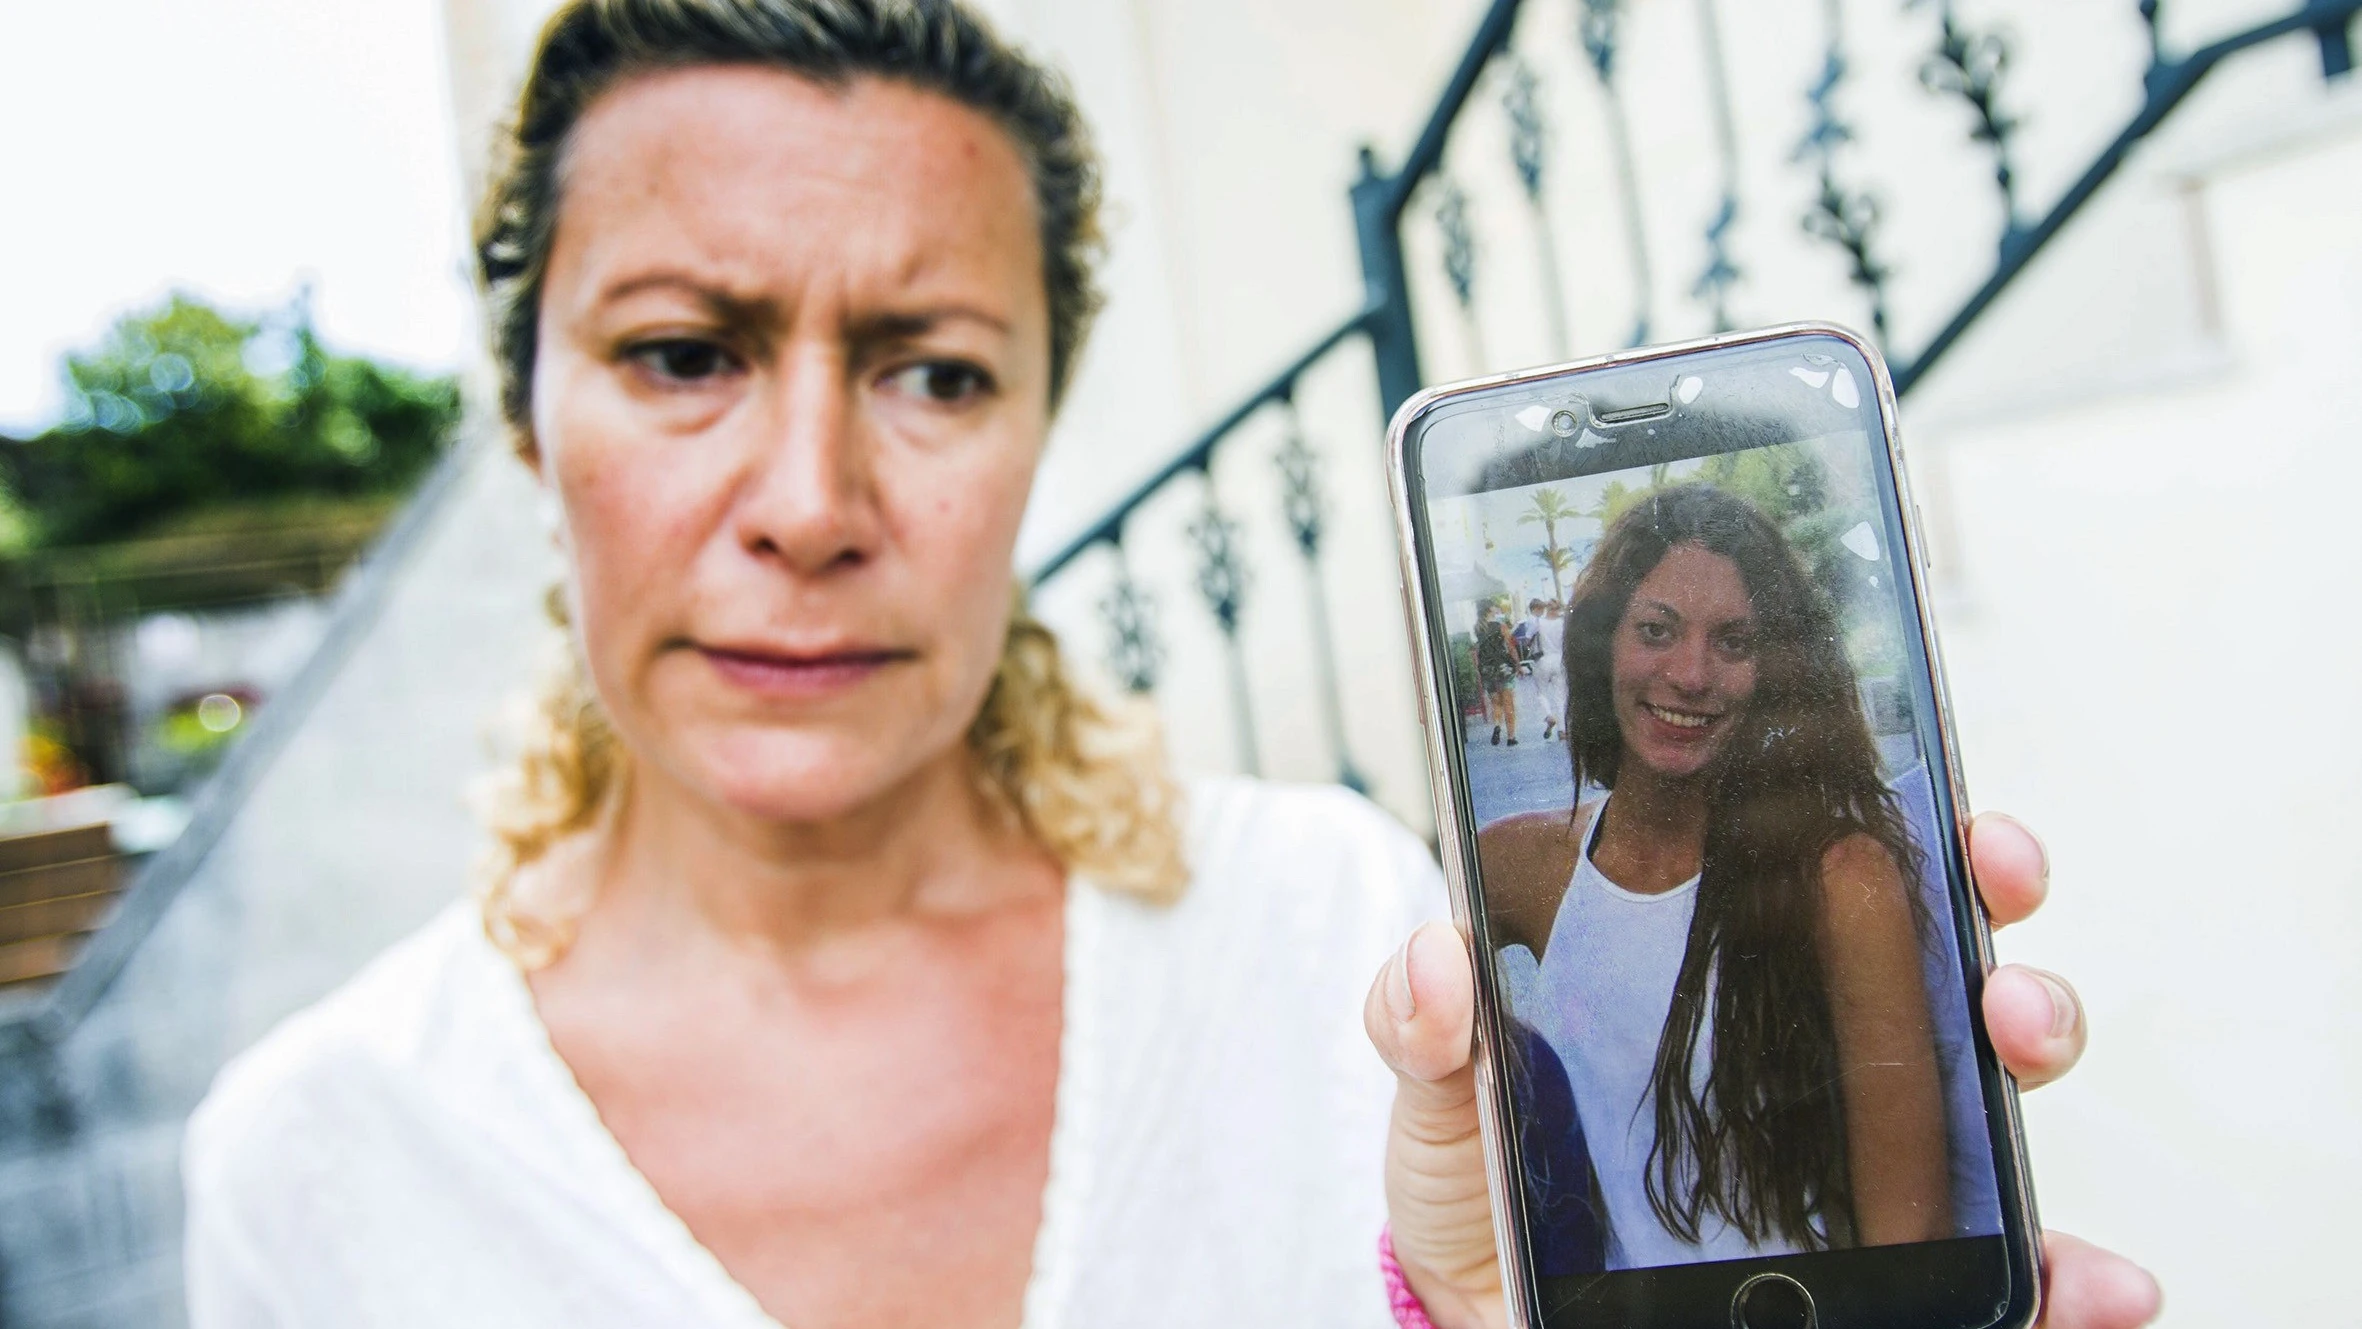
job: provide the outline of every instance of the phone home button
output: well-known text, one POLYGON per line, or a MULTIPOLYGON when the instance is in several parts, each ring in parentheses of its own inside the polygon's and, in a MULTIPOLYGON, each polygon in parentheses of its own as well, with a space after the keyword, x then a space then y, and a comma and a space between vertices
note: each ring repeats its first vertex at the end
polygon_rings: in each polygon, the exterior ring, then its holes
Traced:
POLYGON ((1766 1273, 1753 1276, 1740 1285, 1732 1300, 1732 1329, 1817 1329, 1817 1314, 1812 1298, 1803 1286, 1794 1279, 1778 1274, 1766 1273))

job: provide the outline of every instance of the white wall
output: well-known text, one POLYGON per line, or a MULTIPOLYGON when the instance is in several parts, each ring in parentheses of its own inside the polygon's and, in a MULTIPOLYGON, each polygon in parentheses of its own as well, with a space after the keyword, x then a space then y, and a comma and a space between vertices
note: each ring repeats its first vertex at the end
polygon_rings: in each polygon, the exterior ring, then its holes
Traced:
POLYGON ((2350 1127, 2362 1091, 2361 988, 2353 958, 2362 939, 2362 878, 2344 834, 2362 785, 2353 754, 2362 748, 2362 626, 2350 612, 2362 556, 2353 536, 2362 407, 2362 85, 2328 102, 2267 115, 2163 162, 2130 189, 2195 194, 2220 309, 2204 355, 2162 361, 2147 379, 2092 376, 2080 392, 1933 422, 1918 439, 1943 476, 1957 553, 1946 630, 1966 758, 1980 800, 2037 819, 2051 843, 2060 891, 2042 919, 2003 939, 2004 955, 2060 968, 2083 983, 2096 1037, 2085 1069, 2030 1100, 2029 1123, 2046 1218, 2134 1250, 2166 1277, 2171 1325, 2354 1323, 2343 1273, 2362 1158, 2350 1127))

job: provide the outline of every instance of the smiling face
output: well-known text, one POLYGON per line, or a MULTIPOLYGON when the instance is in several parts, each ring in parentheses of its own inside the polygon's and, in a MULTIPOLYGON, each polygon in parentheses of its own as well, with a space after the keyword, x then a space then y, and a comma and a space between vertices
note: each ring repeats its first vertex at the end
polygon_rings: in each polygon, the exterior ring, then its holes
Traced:
POLYGON ((1610 657, 1610 692, 1625 755, 1664 777, 1678 779, 1695 775, 1710 764, 1740 721, 1757 685, 1756 618, 1741 572, 1731 559, 1687 542, 1671 548, 1636 588, 1615 631, 1610 657))
POLYGON ((770 821, 819 822, 868 806, 935 764, 965 760, 961 743, 990 683, 1011 609, 1011 553, 1049 418, 1049 319, 1031 182, 1012 142, 993 121, 944 97, 865 77, 833 90, 780 71, 729 65, 641 75, 604 94, 573 131, 540 310, 531 425, 541 472, 563 507, 573 616, 600 702, 637 763, 700 797, 770 821))

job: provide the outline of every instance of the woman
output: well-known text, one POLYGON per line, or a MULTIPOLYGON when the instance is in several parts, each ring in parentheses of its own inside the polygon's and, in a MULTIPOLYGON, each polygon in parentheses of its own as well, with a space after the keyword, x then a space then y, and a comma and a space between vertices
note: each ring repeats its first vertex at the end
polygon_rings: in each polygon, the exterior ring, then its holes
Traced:
POLYGON ((1491 744, 1502 745, 1506 731, 1507 746, 1518 746, 1515 687, 1519 668, 1519 651, 1508 623, 1502 618, 1496 601, 1481 601, 1470 650, 1489 718, 1492 722, 1491 744))
POLYGON ((1564 1063, 1610 1232, 1609 1265, 1648 1266, 1853 1245, 1921 1241, 1952 1235, 1943 1099, 1920 957, 1925 933, 1912 842, 1863 719, 1838 617, 1777 529, 1748 502, 1701 483, 1659 490, 1634 505, 1606 533, 1566 613, 1567 732, 1577 788, 1608 791, 1567 814, 1528 814, 1487 827, 1480 842, 1507 943, 1528 945, 1539 962, 1532 1023, 1564 1063))
MULTIPOLYGON (((499 856, 481 901, 457 906, 228 1068, 190 1127, 188 1280, 196 1325, 748 1326, 1374 1324, 1388 1317, 1372 1243, 1390 1217, 1405 1281, 1444 1325, 1502 1322, 1468 1067, 1471 979, 1455 935, 1414 921, 1437 908, 1436 873, 1418 843, 1348 794, 1217 781, 1173 791, 1147 741, 1071 690, 1045 632, 1011 613, 1011 546, 1042 443, 1094 308, 1095 168, 1080 121, 1056 80, 943 0, 573 0, 547 28, 479 233, 507 419, 555 503, 574 665, 538 706, 539 729, 494 803, 499 856), (1361 1041, 1355 999, 1397 1075, 1361 1041)), ((2052 1035, 2052 999, 2029 977, 1994 1017, 2026 1074, 2063 1072, 2080 1046, 2079 1024, 2052 1035)), ((2147 1284, 2121 1261, 2072 1248, 2057 1267, 2064 1300, 2138 1322, 2147 1284)), ((1997 909, 2025 908, 2040 876, 2030 838, 1994 830, 1997 909)))

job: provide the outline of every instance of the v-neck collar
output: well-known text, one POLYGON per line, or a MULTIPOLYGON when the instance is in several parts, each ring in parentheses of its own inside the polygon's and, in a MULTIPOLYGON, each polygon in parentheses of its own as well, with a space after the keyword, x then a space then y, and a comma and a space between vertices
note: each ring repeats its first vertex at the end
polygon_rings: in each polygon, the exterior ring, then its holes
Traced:
MULTIPOLYGON (((702 1322, 728 1329, 785 1329, 672 1211, 605 1124, 552 1040, 524 976, 475 926, 468 929, 495 1017, 508 1028, 515 1044, 513 1069, 523 1075, 548 1128, 582 1169, 574 1175, 638 1239, 696 1302, 702 1322)), ((1102 906, 1100 889, 1070 874, 1064 895, 1059 1060, 1048 1168, 1019 1329, 1062 1329, 1077 1264, 1076 1249, 1092 1176, 1089 1142, 1096 1135, 1097 971, 1095 937, 1102 906)))

